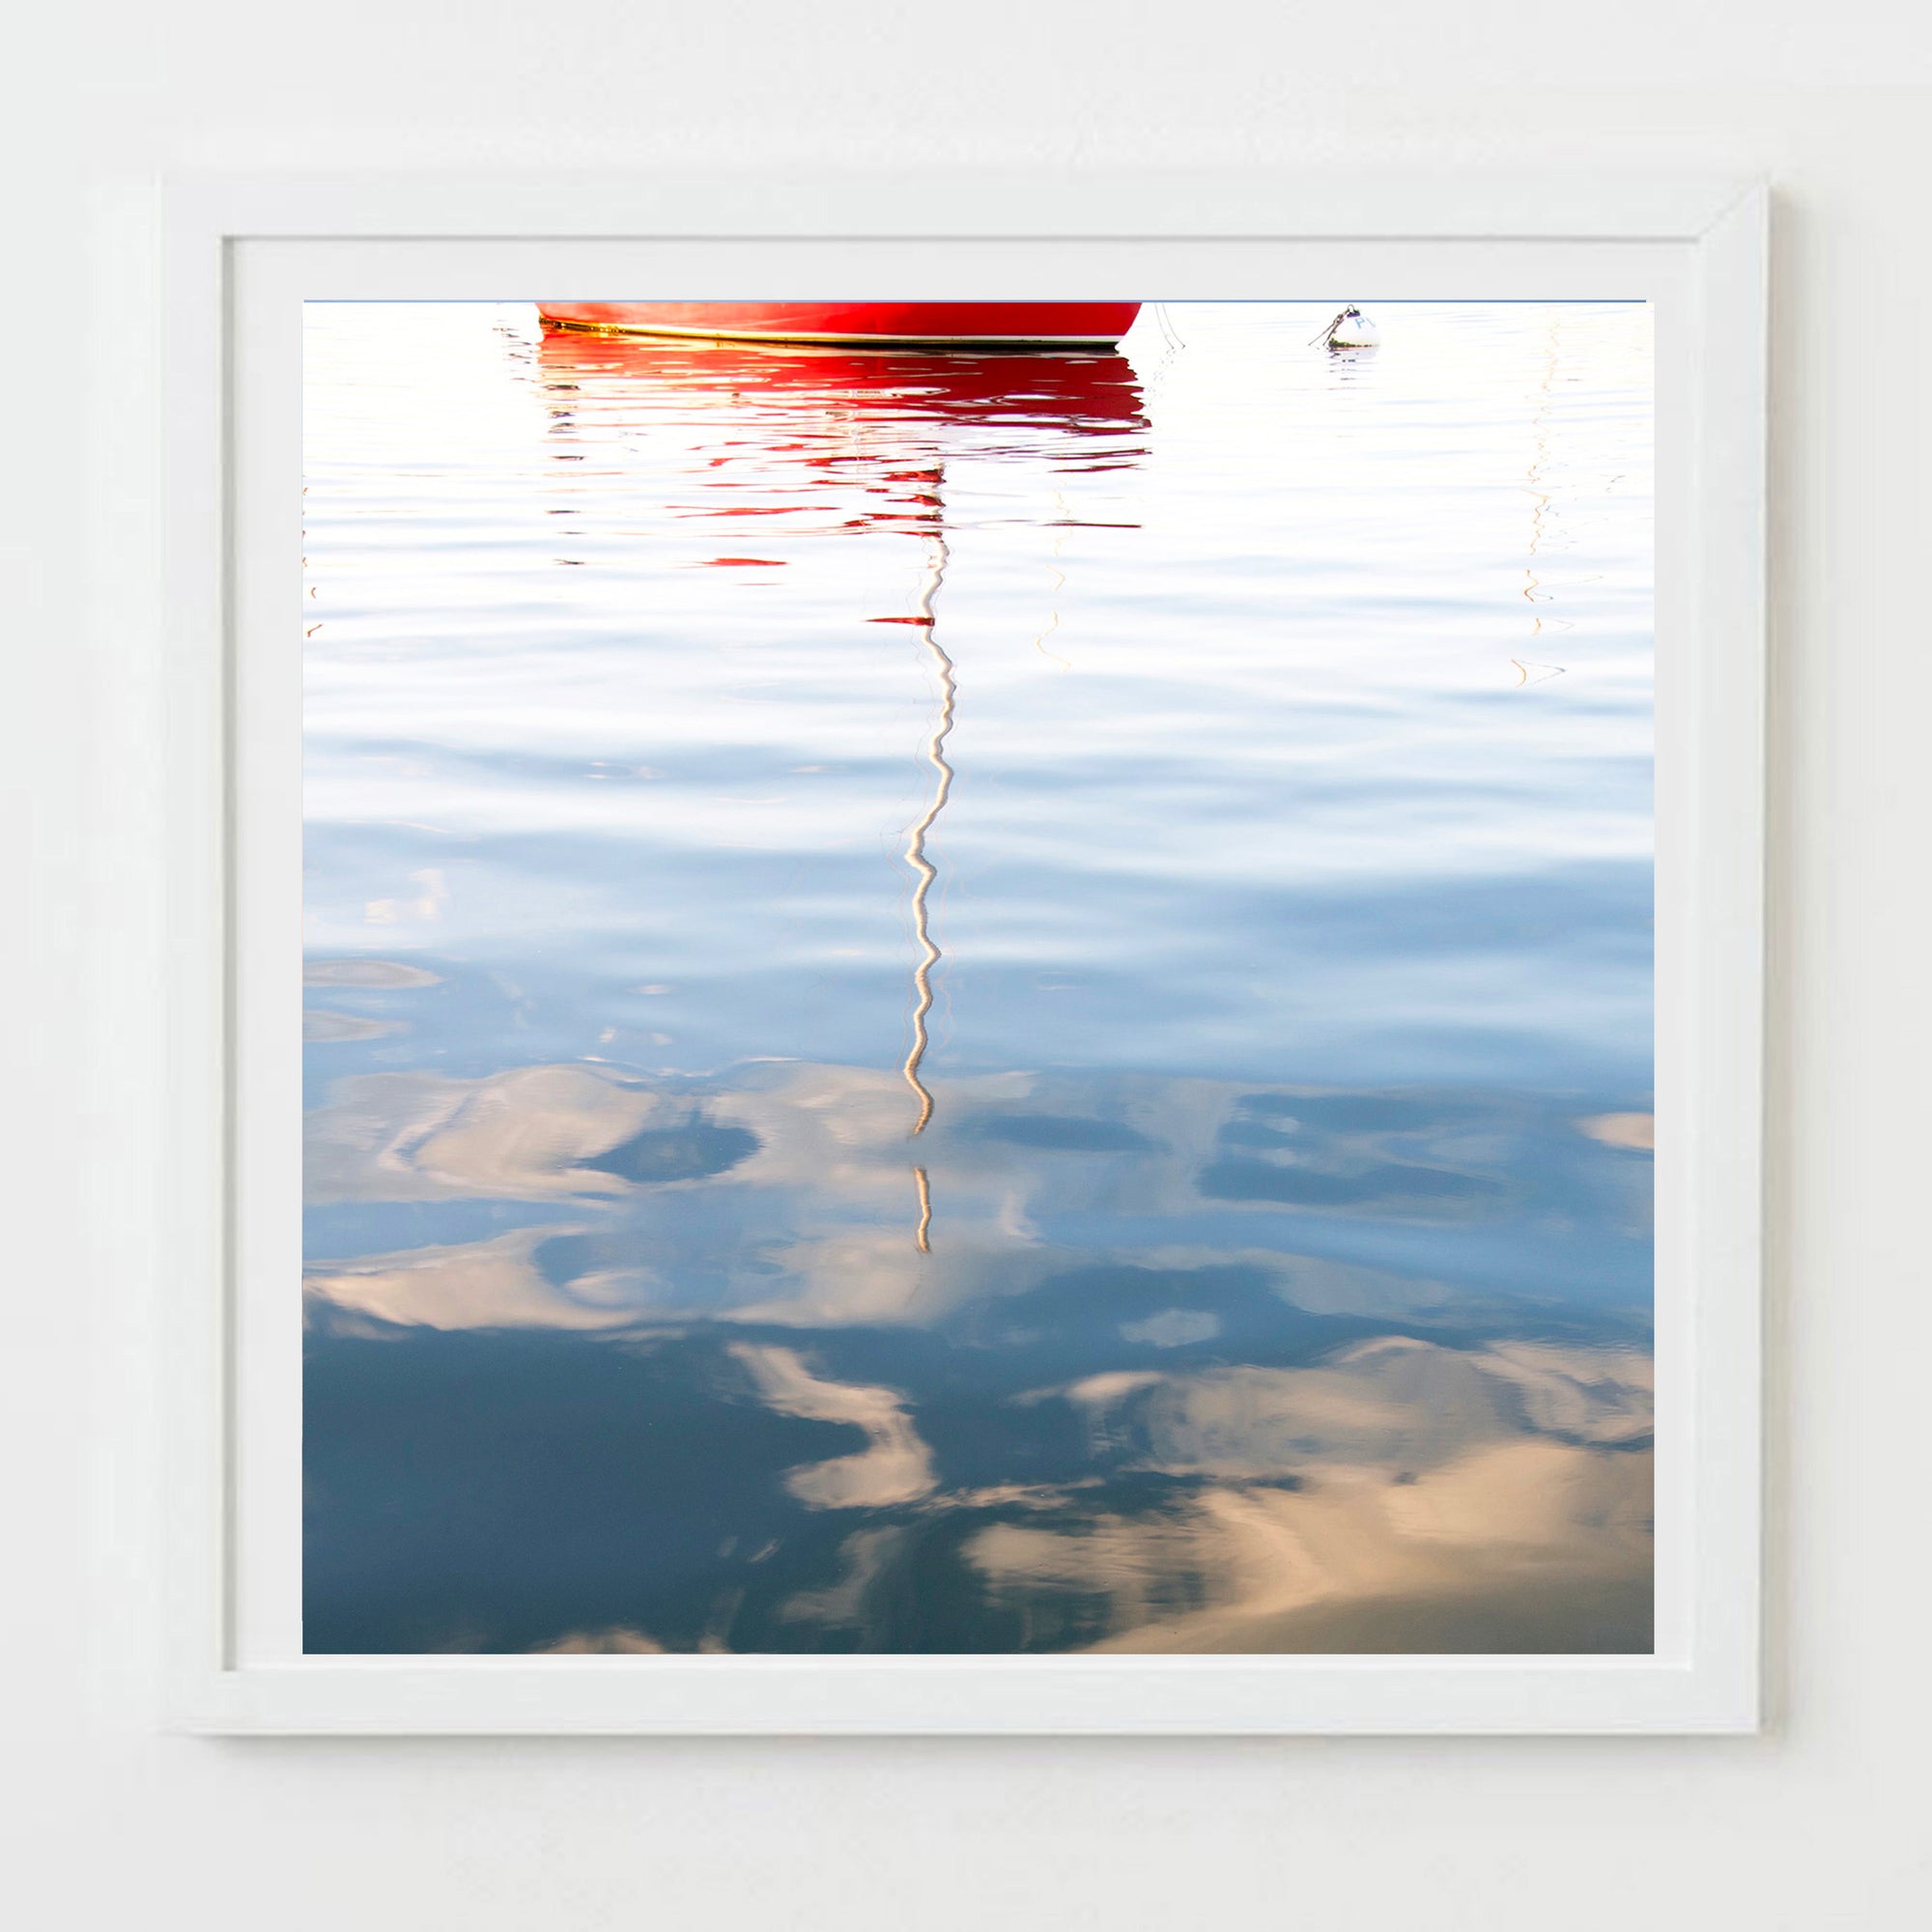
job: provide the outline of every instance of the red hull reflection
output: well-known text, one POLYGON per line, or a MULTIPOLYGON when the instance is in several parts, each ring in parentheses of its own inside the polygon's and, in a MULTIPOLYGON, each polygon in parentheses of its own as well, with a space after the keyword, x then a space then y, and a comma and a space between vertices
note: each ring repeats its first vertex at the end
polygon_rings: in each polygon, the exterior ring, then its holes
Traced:
MULTIPOLYGON (((1113 351, 924 354, 918 351, 679 341, 559 331, 545 333, 538 352, 543 389, 555 420, 581 436, 603 416, 634 426, 657 397, 673 410, 685 438, 696 426, 703 456, 693 471, 709 487, 751 487, 755 479, 781 491, 808 480, 819 486, 789 499, 801 516, 840 506, 848 526, 929 533, 941 526, 939 484, 943 463, 957 455, 1033 449, 1067 471, 1126 468, 1136 460, 1135 434, 1146 427, 1141 390, 1130 361, 1113 351), (701 434, 705 412, 715 405, 720 438, 714 448, 701 434)), ((713 499, 708 514, 772 514, 778 504, 728 510, 713 499)))

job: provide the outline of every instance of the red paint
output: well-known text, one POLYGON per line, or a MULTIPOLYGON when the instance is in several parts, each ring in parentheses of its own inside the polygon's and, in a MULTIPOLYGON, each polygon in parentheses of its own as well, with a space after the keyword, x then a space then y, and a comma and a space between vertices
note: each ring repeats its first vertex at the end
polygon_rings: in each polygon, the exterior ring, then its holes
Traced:
POLYGON ((1134 323, 1140 303, 983 302, 537 303, 544 327, 637 334, 665 334, 745 340, 978 346, 1092 345, 1116 343, 1134 323))

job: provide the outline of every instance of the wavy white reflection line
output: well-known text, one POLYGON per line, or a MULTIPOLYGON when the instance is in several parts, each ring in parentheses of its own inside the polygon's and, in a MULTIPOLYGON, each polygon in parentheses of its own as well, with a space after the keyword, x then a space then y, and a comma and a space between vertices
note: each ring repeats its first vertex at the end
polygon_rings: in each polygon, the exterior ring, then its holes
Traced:
POLYGON ((911 828, 903 856, 916 877, 911 902, 915 933, 923 954, 914 972, 915 1000, 910 1046, 901 1070, 921 1104, 912 1136, 923 1133, 933 1114, 933 1096, 919 1075, 929 1042, 927 1020, 934 1002, 930 970, 945 956, 931 936, 927 899, 938 871, 925 855, 925 839, 949 799, 954 774, 943 752, 954 721, 956 691, 953 663, 937 640, 932 600, 943 584, 949 552, 943 536, 931 537, 928 565, 916 608, 923 628, 923 640, 938 672, 943 695, 941 708, 924 754, 939 777, 928 808, 911 828))

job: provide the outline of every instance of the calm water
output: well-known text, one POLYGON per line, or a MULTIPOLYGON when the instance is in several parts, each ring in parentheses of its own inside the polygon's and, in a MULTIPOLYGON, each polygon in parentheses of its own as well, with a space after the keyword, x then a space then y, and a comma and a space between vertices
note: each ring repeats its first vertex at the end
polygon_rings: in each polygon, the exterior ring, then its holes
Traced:
POLYGON ((1648 1650, 1650 1643, 1650 344, 1640 305, 1388 305, 1378 351, 1309 348, 1334 303, 1148 309, 1120 355, 914 356, 541 338, 528 305, 313 305, 307 373, 308 1301, 306 1647, 312 1651, 1648 1650))

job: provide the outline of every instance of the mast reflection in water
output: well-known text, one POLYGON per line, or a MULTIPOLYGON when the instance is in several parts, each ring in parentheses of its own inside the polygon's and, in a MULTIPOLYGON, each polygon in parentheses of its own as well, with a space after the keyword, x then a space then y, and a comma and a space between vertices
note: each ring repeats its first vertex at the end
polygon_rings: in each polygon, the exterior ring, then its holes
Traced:
POLYGON ((1338 301, 1148 311, 1122 355, 871 354, 549 336, 522 305, 313 305, 308 322, 306 692, 309 1016, 305 1641, 309 1651, 1632 1651, 1650 1647, 1649 896, 1649 340, 1641 307, 1445 304, 1382 309, 1383 345, 1340 366, 1305 339, 1338 301))

